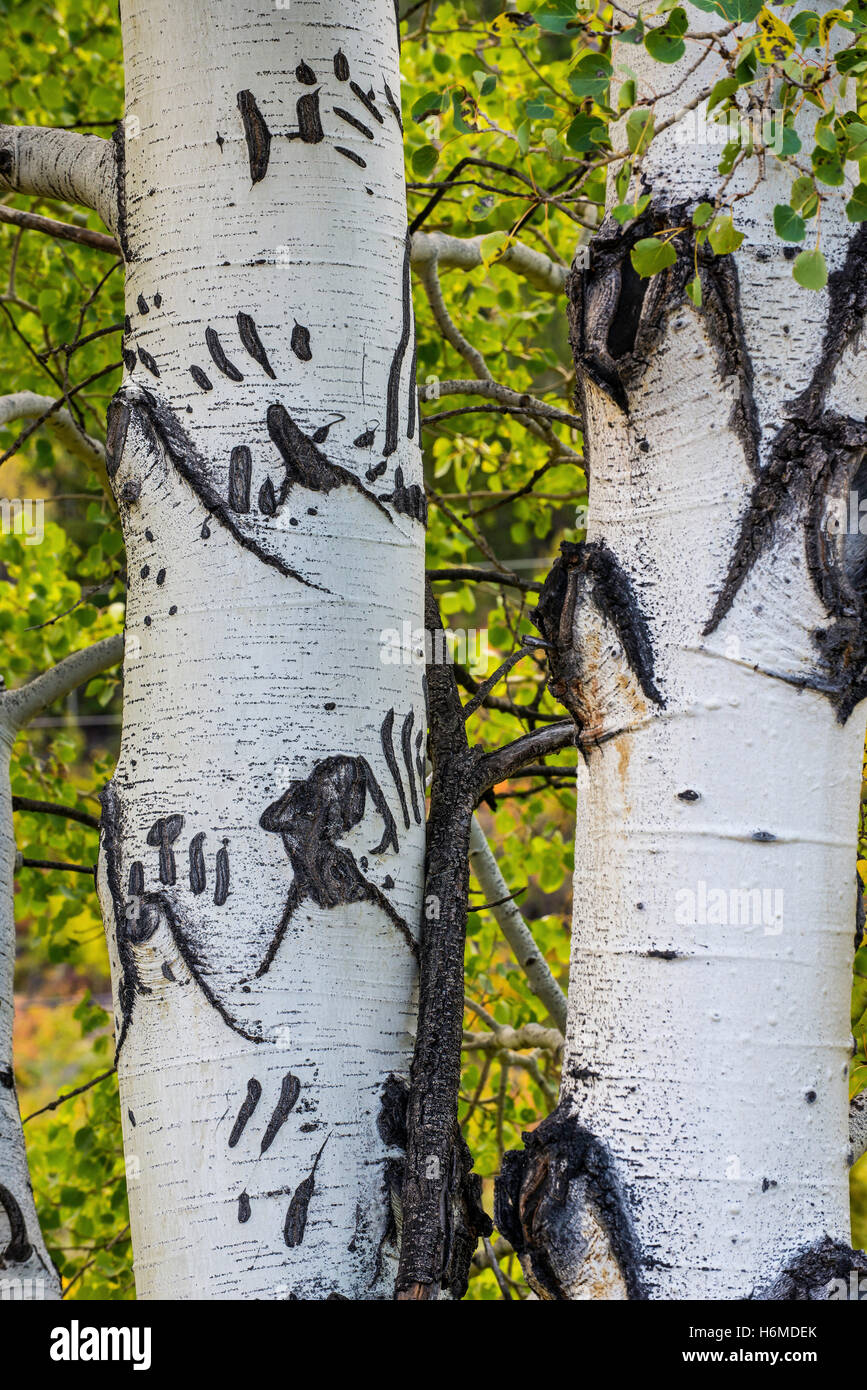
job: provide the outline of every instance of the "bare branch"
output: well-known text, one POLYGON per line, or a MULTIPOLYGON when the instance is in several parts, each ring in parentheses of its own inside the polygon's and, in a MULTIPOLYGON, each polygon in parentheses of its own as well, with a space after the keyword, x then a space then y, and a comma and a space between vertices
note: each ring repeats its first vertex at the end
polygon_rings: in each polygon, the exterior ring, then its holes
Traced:
POLYGON ((69 411, 63 407, 63 397, 56 399, 27 390, 0 397, 0 425, 6 425, 18 420, 32 420, 46 423, 69 451, 84 461, 101 477, 105 476, 107 488, 108 482, 105 472, 105 456, 102 444, 80 429, 69 411))
MULTIPOLYGON (((532 991, 542 1003, 561 1031, 566 1032, 566 996, 554 977, 537 946, 531 931, 511 895, 477 816, 474 816, 471 830, 469 856, 471 869, 488 902, 494 904, 490 909, 524 973, 532 991)), ((505 1046, 514 1047, 519 1045, 509 1041, 505 1046)))
POLYGON ((70 202, 95 210, 112 233, 117 231, 117 169, 116 148, 113 142, 98 136, 61 129, 0 125, 0 189, 70 202))
POLYGON ((78 809, 55 803, 19 796, 12 796, 12 811, 47 814, 75 821, 94 829, 99 829, 99 818, 78 809))
POLYGON ((502 748, 485 755, 479 762, 476 772, 477 780, 477 802, 491 788, 515 774, 523 766, 536 758, 551 755, 575 744, 575 724, 570 720, 561 720, 526 734, 502 748))
MULTIPOLYGON (((412 265, 419 267, 438 262, 442 267, 472 270, 483 264, 481 249, 482 237, 463 239, 440 232, 425 233, 420 231, 413 234, 411 255, 412 265)), ((560 294, 564 292, 568 269, 520 242, 514 242, 495 263, 504 266, 525 279, 535 288, 549 293, 560 294)))
POLYGON ((117 664, 123 659, 123 635, 114 635, 69 655, 52 668, 37 676, 24 686, 5 694, 2 700, 2 722, 16 733, 27 723, 49 705, 93 677, 117 664))
POLYGON ((122 254, 117 242, 111 237, 97 231, 48 218, 41 215, 0 205, 0 221, 26 230, 34 230, 61 240, 69 241, 118 256, 122 254))

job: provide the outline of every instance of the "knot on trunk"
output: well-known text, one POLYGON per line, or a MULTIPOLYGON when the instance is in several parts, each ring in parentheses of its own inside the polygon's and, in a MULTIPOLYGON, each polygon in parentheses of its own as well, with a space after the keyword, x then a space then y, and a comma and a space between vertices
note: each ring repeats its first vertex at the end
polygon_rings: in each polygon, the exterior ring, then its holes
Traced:
POLYGON ((495 1222, 520 1258, 527 1280, 542 1299, 552 1301, 601 1299, 616 1300, 640 1300, 646 1297, 641 1276, 641 1259, 629 1209, 612 1158, 604 1144, 559 1107, 534 1131, 523 1135, 525 1150, 506 1152, 495 1190, 495 1222))

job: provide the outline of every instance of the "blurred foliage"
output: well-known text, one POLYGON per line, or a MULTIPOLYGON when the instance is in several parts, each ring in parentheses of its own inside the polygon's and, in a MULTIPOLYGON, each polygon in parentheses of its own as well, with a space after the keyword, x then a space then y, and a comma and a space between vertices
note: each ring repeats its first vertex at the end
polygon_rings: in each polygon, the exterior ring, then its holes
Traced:
MULTIPOLYGON (((403 1, 403 95, 410 214, 424 229, 483 239, 478 269, 441 271, 444 308, 498 383, 569 412, 574 382, 562 298, 535 290, 500 261, 516 237, 565 267, 598 220, 612 120, 624 112, 610 106, 610 35, 627 23, 620 11, 572 0, 552 0, 531 15, 502 13, 498 0, 462 4, 403 1)), ((497 563, 527 582, 544 579, 562 539, 581 539, 586 491, 577 429, 491 409, 492 402, 435 389, 476 374, 457 348, 445 340, 422 287, 416 286, 420 384, 425 385, 425 469, 432 499, 428 567, 497 563)), ((16 685, 72 650, 122 628, 124 552, 115 515, 96 478, 42 426, 21 439, 20 423, 0 430, 6 494, 46 499, 46 541, 38 546, 3 537, 0 610, 7 683, 16 685)), ((103 1075, 112 1065, 108 961, 92 881, 84 874, 21 870, 17 880, 16 1066, 24 1115, 103 1075)), ((118 383, 123 270, 110 255, 2 226, 0 233, 0 367, 4 392, 29 390, 65 401, 81 429, 102 440, 106 405, 118 383)), ((110 1074, 74 1098, 27 1121, 26 1133, 42 1227, 72 1299, 134 1297, 115 1078, 110 1074)), ((0 56, 4 122, 66 125, 108 136, 123 110, 122 58, 116 4, 0 0, 8 40, 0 56)), ((548 760, 563 776, 526 776, 498 789, 481 816, 504 875, 564 991, 568 975, 569 899, 575 807, 572 751, 548 760)), ((117 745, 120 704, 117 671, 93 681, 35 724, 17 744, 13 792, 98 811, 97 793, 110 773, 117 745)), ((489 1205, 502 1154, 555 1105, 558 1083, 556 1055, 528 1049, 519 1062, 501 1052, 466 1052, 460 1115, 489 1205)), ((473 881, 466 959, 467 1029, 551 1021, 533 994, 473 881)), ((458 674, 468 691, 532 629, 533 593, 492 583, 438 582, 442 615, 453 627, 486 634, 489 651, 458 674)), ((562 713, 547 694, 539 651, 517 665, 470 724, 470 736, 492 748, 562 713)), ((96 859, 96 831, 64 819, 19 813, 15 822, 23 855, 89 865, 96 859)), ((527 1296, 516 1259, 494 1238, 499 1277, 479 1259, 468 1297, 527 1296)), ((853 1084, 867 1084, 864 1032, 867 947, 859 953, 852 1009, 860 1045, 853 1084)), ((677 6, 662 3, 656 37, 636 36, 664 62, 681 41, 677 6)), ((98 228, 98 218, 64 204, 14 196, 5 203, 98 228)), ((867 1180, 855 1172, 856 1231, 867 1237, 867 1180)))

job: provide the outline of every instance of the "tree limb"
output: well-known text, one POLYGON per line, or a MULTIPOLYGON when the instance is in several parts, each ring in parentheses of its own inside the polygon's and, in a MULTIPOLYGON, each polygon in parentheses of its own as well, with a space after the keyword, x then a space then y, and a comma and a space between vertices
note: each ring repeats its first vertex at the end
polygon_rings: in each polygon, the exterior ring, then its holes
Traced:
POLYGON ((91 229, 48 218, 38 214, 0 205, 0 222, 15 226, 25 230, 34 230, 57 239, 69 241, 118 256, 122 255, 120 246, 112 237, 91 229))
MULTIPOLYGON (((435 261, 444 267, 471 270, 483 264, 481 248, 482 236, 466 239, 455 237, 442 232, 418 232, 412 238, 411 262, 414 266, 421 267, 435 261)), ((534 288, 554 294, 564 293, 568 269, 520 242, 514 242, 495 263, 508 268, 528 281, 534 288)))
POLYGON ((0 189, 70 202, 95 210, 112 233, 116 233, 118 217, 116 148, 114 142, 98 136, 62 129, 0 125, 0 189))
POLYGON ((69 655, 52 668, 38 675, 25 685, 4 695, 2 702, 3 723, 16 735, 26 724, 46 707, 88 680, 123 660, 123 635, 114 635, 69 655))
MULTIPOLYGON (((501 931, 526 977, 530 988, 548 1011, 561 1033, 565 1033, 567 1003, 565 994, 555 979, 537 946, 530 930, 515 902, 509 896, 509 888, 500 870, 478 817, 474 815, 472 823, 469 852, 470 867, 487 901, 495 905, 490 907, 501 931)), ((514 1041, 505 1046, 515 1047, 514 1041)))
POLYGON ((485 755, 480 759, 476 769, 477 781, 476 785, 477 801, 489 790, 498 783, 506 780, 532 759, 551 755, 575 744, 575 726, 572 720, 562 720, 525 734, 502 748, 485 755))

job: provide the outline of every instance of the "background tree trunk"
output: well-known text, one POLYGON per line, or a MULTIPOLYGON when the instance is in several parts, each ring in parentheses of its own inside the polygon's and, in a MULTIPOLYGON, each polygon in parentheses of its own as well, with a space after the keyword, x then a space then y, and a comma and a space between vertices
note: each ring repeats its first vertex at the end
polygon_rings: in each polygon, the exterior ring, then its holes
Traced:
POLYGON ((420 660, 382 664, 382 631, 423 626, 423 524, 395 21, 389 0, 291 5, 125 0, 121 11, 128 92, 117 226, 127 265, 126 378, 109 411, 108 466, 122 516, 130 576, 123 736, 117 771, 105 794, 99 886, 110 938, 137 1293, 140 1298, 388 1298, 395 1256, 380 1105, 388 1075, 407 1071, 414 1023, 415 954, 423 874, 423 698, 420 660))
MULTIPOLYGON (((591 509, 585 546, 565 548, 538 610, 542 633, 557 644, 552 683, 580 728, 574 916, 566 1051, 560 1109, 509 1162, 500 1193, 501 1217, 545 1297, 699 1299, 780 1296, 779 1273, 800 1268, 809 1287, 821 1287, 849 1246, 847 1081, 857 822, 863 741, 864 645, 864 591, 857 537, 831 536, 822 524, 826 505, 857 487, 865 445, 865 238, 831 197, 821 211, 822 244, 832 275, 821 294, 799 289, 770 217, 775 203, 788 201, 791 176, 770 157, 755 190, 756 160, 745 161, 726 191, 746 240, 732 257, 698 256, 704 303, 696 310, 683 291, 694 272, 691 210, 716 194, 721 146, 683 140, 682 121, 657 135, 642 166, 648 210, 623 230, 609 217, 571 288, 572 334, 585 415, 591 509), (637 239, 678 227, 676 266, 640 282, 629 260, 637 239)), ((681 63, 662 70, 639 47, 628 50, 641 96, 671 88, 655 105, 657 129, 720 76, 717 54, 696 67, 694 43, 681 63)), ((692 30, 714 27, 713 17, 687 7, 692 30)))

